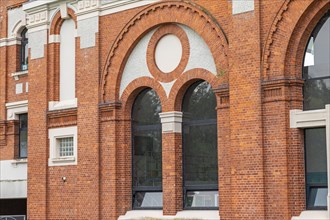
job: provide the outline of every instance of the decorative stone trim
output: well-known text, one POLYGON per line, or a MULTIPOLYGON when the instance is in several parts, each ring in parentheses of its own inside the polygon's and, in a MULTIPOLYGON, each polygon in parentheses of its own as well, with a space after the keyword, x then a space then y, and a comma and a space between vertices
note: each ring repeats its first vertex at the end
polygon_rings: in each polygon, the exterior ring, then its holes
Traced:
POLYGON ((290 220, 326 220, 330 219, 328 215, 327 211, 324 211, 314 210, 312 211, 303 211, 299 217, 292 217, 292 219, 290 220))
POLYGON ((254 0, 243 0, 245 1, 239 0, 232 0, 232 14, 234 15, 247 12, 254 11, 254 0))
POLYGON ((150 73, 158 80, 162 82, 170 82, 176 79, 179 75, 183 73, 188 62, 189 58, 190 51, 189 42, 188 38, 185 32, 182 28, 178 26, 173 24, 169 24, 161 27, 154 33, 149 42, 147 50, 147 63, 150 73), (155 54, 156 48, 158 43, 161 38, 168 34, 172 34, 179 38, 181 42, 182 48, 182 55, 181 60, 179 64, 172 72, 168 73, 163 72, 157 67, 155 58, 155 54))
POLYGON ((49 104, 49 111, 60 110, 73 108, 77 108, 77 98, 71 100, 57 101, 50 101, 49 104))
POLYGON ((16 81, 19 80, 20 75, 21 76, 25 76, 28 75, 28 70, 23 70, 25 71, 20 71, 12 73, 11 75, 16 81))
POLYGON ((21 38, 19 37, 16 37, 12 38, 4 38, 0 39, 0 47, 9 46, 16 45, 20 45, 21 43, 21 38))
POLYGON ((174 111, 172 112, 165 112, 159 113, 162 125, 162 133, 182 133, 182 123, 183 113, 181 112, 174 111))
POLYGON ((22 101, 15 102, 7 103, 6 102, 7 116, 7 120, 18 120, 19 118, 18 114, 27 113, 28 111, 28 101, 26 100, 22 101))

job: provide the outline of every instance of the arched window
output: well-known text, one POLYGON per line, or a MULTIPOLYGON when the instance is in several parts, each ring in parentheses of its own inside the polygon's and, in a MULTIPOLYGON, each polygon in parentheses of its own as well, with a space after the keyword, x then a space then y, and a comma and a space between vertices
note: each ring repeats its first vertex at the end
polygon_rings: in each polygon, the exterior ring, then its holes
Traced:
POLYGON ((313 31, 306 49, 304 60, 303 75, 303 79, 305 80, 304 89, 304 110, 324 109, 326 104, 330 104, 330 40, 330 10, 323 18, 322 18, 313 31))
POLYGON ((161 126, 159 114, 161 111, 161 103, 159 98, 155 91, 151 89, 145 89, 137 96, 132 109, 132 186, 133 209, 162 208, 162 143, 161 126))
POLYGON ((217 138, 217 124, 216 103, 216 99, 209 83, 200 80, 189 87, 183 99, 183 169, 184 203, 184 208, 186 209, 203 208, 210 209, 218 207, 218 173, 217 138))
POLYGON ((26 28, 25 27, 21 33, 21 42, 20 59, 20 67, 22 71, 27 70, 28 68, 28 33, 26 28))
POLYGON ((64 21, 61 27, 60 32, 60 76, 59 101, 71 100, 75 99, 75 24, 72 18, 64 21))
MULTIPOLYGON (((324 109, 326 104, 330 104, 330 21, 330 11, 328 11, 326 15, 321 19, 313 31, 306 49, 304 60, 303 77, 305 81, 304 88, 304 110, 324 109)), ((315 128, 307 128, 304 130, 305 134, 305 150, 306 194, 306 203, 307 209, 327 209, 328 181, 326 135, 326 127, 317 127, 315 128)))

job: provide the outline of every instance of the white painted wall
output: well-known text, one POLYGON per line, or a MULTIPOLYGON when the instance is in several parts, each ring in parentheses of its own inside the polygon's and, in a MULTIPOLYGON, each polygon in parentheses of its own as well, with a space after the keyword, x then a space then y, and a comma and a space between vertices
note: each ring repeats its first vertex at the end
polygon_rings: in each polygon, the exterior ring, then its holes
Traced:
POLYGON ((0 161, 0 199, 9 198, 26 198, 27 196, 27 164, 26 162, 22 163, 14 160, 2 160, 4 161, 0 161))
POLYGON ((60 34, 60 101, 69 100, 75 99, 75 37, 76 33, 75 28, 75 24, 72 18, 64 21, 61 27, 60 34))
POLYGON ((190 28, 186 26, 182 25, 178 25, 182 28, 183 28, 187 35, 189 41, 190 47, 190 54, 188 63, 184 72, 196 68, 203 68, 216 75, 216 67, 214 59, 210 49, 204 40, 200 35, 190 28))

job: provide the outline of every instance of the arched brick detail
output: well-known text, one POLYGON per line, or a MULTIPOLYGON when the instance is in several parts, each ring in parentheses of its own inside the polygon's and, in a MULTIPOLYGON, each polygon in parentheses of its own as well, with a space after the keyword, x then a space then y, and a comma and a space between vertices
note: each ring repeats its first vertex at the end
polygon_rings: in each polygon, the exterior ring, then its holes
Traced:
POLYGON ((102 101, 115 100, 119 98, 119 89, 123 68, 130 53, 141 37, 150 30, 158 25, 168 23, 177 23, 185 25, 191 28, 199 34, 203 38, 210 49, 214 58, 217 69, 227 69, 228 65, 227 57, 228 49, 228 43, 227 38, 221 27, 217 24, 213 18, 197 5, 188 1, 161 1, 146 8, 136 15, 123 29, 112 46, 108 55, 107 60, 102 73, 101 80, 101 92, 100 97, 102 101), (113 79, 110 84, 110 78, 113 79))
POLYGON ((162 107, 162 111, 164 111, 164 105, 167 101, 167 97, 165 92, 161 84, 158 83, 155 79, 148 77, 141 77, 131 82, 126 88, 123 93, 121 97, 121 100, 123 104, 124 114, 125 119, 130 119, 132 106, 136 97, 143 89, 150 88, 154 90, 156 92, 160 99, 162 107))
POLYGON ((176 79, 184 70, 187 65, 189 59, 190 49, 189 41, 187 36, 185 32, 182 28, 178 26, 173 24, 168 24, 170 25, 165 25, 159 28, 153 35, 148 45, 147 52, 147 63, 150 73, 157 79, 162 82, 170 82, 176 79), (182 56, 179 64, 172 72, 166 73, 162 72, 157 66, 156 62, 155 55, 156 48, 158 43, 161 38, 168 34, 172 34, 176 36, 180 40, 182 47, 182 56))
POLYGON ((211 84, 213 90, 217 88, 217 86, 224 80, 220 77, 216 76, 210 72, 204 69, 194 69, 184 73, 177 79, 172 88, 170 92, 168 101, 164 107, 164 111, 181 111, 183 97, 186 91, 190 85, 199 80, 204 80, 211 84))
MULTIPOLYGON (((50 28, 49 32, 51 35, 54 34, 58 35, 60 34, 60 30, 61 26, 63 23, 65 19, 63 19, 62 20, 60 11, 58 11, 53 18, 51 24, 50 23, 50 28)), ((73 19, 75 23, 75 27, 77 28, 77 19, 75 13, 71 8, 67 8, 68 15, 73 19)))
POLYGON ((285 77, 289 77, 300 78, 302 77, 302 72, 303 60, 305 52, 306 47, 311 34, 317 24, 320 20, 330 8, 330 1, 315 1, 314 4, 311 4, 301 17, 296 26, 293 32, 291 39, 290 39, 285 59, 285 77))
POLYGON ((302 1, 292 0, 286 0, 279 11, 270 29, 266 42, 263 54, 263 64, 262 79, 264 80, 302 77, 298 73, 301 69, 300 63, 301 64, 304 51, 303 51, 311 32, 318 21, 329 7, 330 3, 326 0, 315 1, 311 0, 302 1), (293 65, 295 69, 291 69, 293 65), (295 59, 301 59, 299 61, 295 59))

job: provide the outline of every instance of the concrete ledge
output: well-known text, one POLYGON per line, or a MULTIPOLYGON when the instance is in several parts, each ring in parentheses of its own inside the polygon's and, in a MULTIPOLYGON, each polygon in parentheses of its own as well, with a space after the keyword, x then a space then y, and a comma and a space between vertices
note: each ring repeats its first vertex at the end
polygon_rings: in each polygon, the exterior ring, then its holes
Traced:
POLYGON ((314 211, 303 211, 300 215, 299 217, 292 217, 292 219, 290 220, 328 220, 329 218, 329 216, 328 211, 324 210, 325 211, 314 210, 316 211, 312 210, 314 211))
POLYGON ((180 211, 174 216, 169 216, 163 215, 163 211, 161 210, 131 210, 133 211, 128 211, 124 216, 120 216, 117 220, 133 220, 137 219, 144 220, 148 220, 169 219, 174 219, 178 220, 182 219, 189 220, 197 219, 204 220, 202 219, 209 220, 220 220, 219 211, 217 210, 190 210, 180 211))

